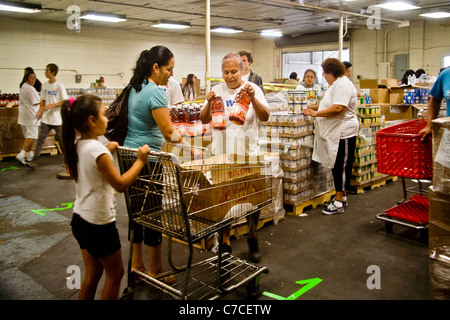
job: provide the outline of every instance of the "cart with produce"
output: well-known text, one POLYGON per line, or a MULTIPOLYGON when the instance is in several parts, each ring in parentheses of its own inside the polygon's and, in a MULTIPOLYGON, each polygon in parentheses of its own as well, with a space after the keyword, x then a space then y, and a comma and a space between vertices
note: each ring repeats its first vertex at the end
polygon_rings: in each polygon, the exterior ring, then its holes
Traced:
POLYGON ((398 224, 413 228, 421 231, 421 240, 426 240, 427 236, 428 220, 428 199, 426 190, 421 187, 424 180, 431 180, 432 174, 432 146, 431 135, 422 140, 422 136, 419 132, 426 124, 426 119, 416 119, 381 129, 376 134, 377 162, 378 172, 389 175, 402 177, 403 195, 403 199, 399 201, 397 205, 376 215, 378 219, 385 221, 387 231, 391 233, 393 224, 398 224), (419 185, 418 190, 406 189, 405 180, 409 178, 418 180, 419 185), (407 192, 416 193, 408 199, 407 192))
MULTIPOLYGON (((268 273, 268 269, 223 252, 220 245, 217 255, 194 264, 194 243, 217 232, 221 241, 223 228, 272 203, 272 192, 270 164, 258 159, 239 159, 224 155, 202 159, 193 159, 190 148, 174 148, 169 152, 150 152, 146 165, 135 182, 126 190, 125 196, 130 224, 130 258, 128 266, 128 284, 123 298, 132 299, 136 280, 142 281, 176 299, 191 300, 216 299, 243 285, 247 285, 247 294, 253 298, 258 292, 261 273, 268 273), (133 228, 134 223, 160 232, 168 238, 168 257, 171 270, 156 277, 151 277, 140 271, 131 270, 132 245, 134 233, 133 228), (172 240, 187 243, 188 251, 185 265, 179 267, 174 265, 172 258, 172 240), (173 276, 176 280, 168 285, 167 276, 173 276)), ((137 150, 123 147, 117 149, 120 171, 125 173, 133 164, 137 155, 137 150)))

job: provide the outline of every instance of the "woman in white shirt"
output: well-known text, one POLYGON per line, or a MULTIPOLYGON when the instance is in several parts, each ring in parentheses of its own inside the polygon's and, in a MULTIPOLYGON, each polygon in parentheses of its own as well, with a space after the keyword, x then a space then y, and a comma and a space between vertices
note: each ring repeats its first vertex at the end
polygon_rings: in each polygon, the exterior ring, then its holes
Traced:
POLYGON ((19 103, 19 109, 18 122, 21 126, 25 140, 21 150, 15 158, 24 165, 32 166, 32 161, 34 154, 31 149, 34 141, 38 138, 38 135, 40 120, 35 117, 38 110, 39 110, 40 98, 39 94, 34 87, 36 80, 36 76, 34 72, 28 70, 25 74, 20 86, 19 103), (28 153, 26 160, 25 157, 25 153, 28 153))
POLYGON ((315 135, 312 160, 319 162, 325 167, 332 169, 336 193, 335 199, 323 212, 323 214, 330 215, 344 212, 344 206, 347 206, 346 191, 350 185, 351 170, 354 159, 355 146, 359 128, 359 123, 356 116, 357 94, 356 89, 352 83, 345 75, 345 65, 337 59, 331 58, 327 58, 322 64, 324 76, 330 86, 323 98, 317 111, 310 109, 304 109, 302 113, 315 117, 315 127, 314 131, 315 135))
POLYGON ((315 71, 311 69, 307 69, 304 74, 303 81, 297 86, 296 90, 312 90, 319 91, 321 90, 321 86, 315 83, 316 75, 315 71))
MULTIPOLYGON (((212 120, 211 101, 216 97, 222 97, 225 107, 226 131, 213 130, 212 150, 213 154, 234 154, 254 156, 259 155, 258 132, 258 120, 263 121, 267 121, 270 115, 267 102, 261 89, 254 83, 242 80, 243 63, 240 56, 233 53, 228 53, 222 60, 222 75, 225 82, 213 87, 206 97, 207 101, 206 105, 201 109, 200 118, 203 123, 208 123, 212 120), (250 98, 250 103, 248 112, 243 125, 237 125, 228 120, 236 95, 243 89, 247 90, 250 98)), ((261 258, 258 247, 258 242, 256 232, 256 228, 259 218, 260 212, 258 211, 247 217, 249 227, 248 238, 247 238, 250 251, 250 260, 257 263, 261 258)), ((224 243, 222 244, 224 252, 231 252, 230 239, 230 229, 225 229, 223 236, 224 243)))

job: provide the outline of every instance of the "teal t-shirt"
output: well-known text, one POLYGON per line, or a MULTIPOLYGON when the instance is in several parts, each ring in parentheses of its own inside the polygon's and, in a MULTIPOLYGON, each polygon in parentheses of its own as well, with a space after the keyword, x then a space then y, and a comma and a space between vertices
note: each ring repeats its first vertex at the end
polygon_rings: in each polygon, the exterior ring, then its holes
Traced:
POLYGON ((446 101, 447 108, 446 113, 447 111, 447 117, 450 116, 450 68, 447 68, 441 72, 429 93, 431 95, 435 97, 436 98, 440 99, 444 98, 446 101))
POLYGON ((168 104, 166 95, 162 89, 152 82, 145 81, 142 85, 142 89, 138 93, 133 87, 130 92, 128 103, 128 128, 127 135, 124 142, 124 147, 136 148, 148 144, 151 150, 159 151, 164 142, 164 138, 152 114, 152 111, 159 108, 167 107, 168 104))

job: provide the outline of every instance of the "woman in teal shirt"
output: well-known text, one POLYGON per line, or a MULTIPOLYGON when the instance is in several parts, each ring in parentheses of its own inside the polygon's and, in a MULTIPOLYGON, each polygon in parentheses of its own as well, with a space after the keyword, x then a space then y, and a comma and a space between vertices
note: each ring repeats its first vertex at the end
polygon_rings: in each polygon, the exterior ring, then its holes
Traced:
MULTIPOLYGON (((132 87, 128 102, 128 130, 124 143, 125 147, 137 148, 148 143, 151 150, 160 151, 164 140, 174 143, 184 142, 181 136, 174 128, 170 119, 167 100, 164 90, 158 86, 167 86, 169 78, 173 75, 174 61, 173 53, 167 48, 163 46, 156 46, 148 50, 144 50, 138 59, 130 83, 132 87)), ((145 272, 142 250, 142 242, 148 246, 150 261, 150 268, 146 274, 153 277, 164 272, 161 259, 161 248, 162 236, 159 232, 134 224, 133 240, 132 271, 136 270, 145 272)), ((170 284, 174 281, 173 277, 168 277, 165 281, 170 284)))

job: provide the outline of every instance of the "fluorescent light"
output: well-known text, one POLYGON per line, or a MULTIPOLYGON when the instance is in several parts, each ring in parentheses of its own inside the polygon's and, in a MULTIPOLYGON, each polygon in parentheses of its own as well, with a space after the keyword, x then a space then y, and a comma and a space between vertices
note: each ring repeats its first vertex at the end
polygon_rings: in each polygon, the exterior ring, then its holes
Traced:
POLYGON ((283 36, 282 32, 279 30, 265 30, 261 31, 261 36, 270 37, 279 37, 283 36))
POLYGON ((420 7, 406 3, 398 1, 394 1, 396 2, 387 2, 382 4, 378 4, 375 6, 378 6, 382 8, 394 11, 404 11, 408 10, 419 9, 420 7))
POLYGON ((92 12, 87 12, 82 16, 80 17, 83 19, 96 21, 107 22, 114 22, 112 23, 122 22, 127 20, 125 16, 123 16, 107 14, 92 12))
POLYGON ((432 18, 445 18, 450 17, 450 13, 448 12, 434 12, 430 13, 424 13, 419 15, 422 16, 432 18))
POLYGON ((212 29, 211 30, 211 31, 219 33, 231 34, 243 32, 242 30, 238 29, 231 28, 227 27, 216 27, 212 29))
POLYGON ((191 27, 192 26, 188 23, 184 22, 168 21, 162 20, 157 24, 152 25, 152 27, 170 29, 183 29, 191 27))
POLYGON ((1 11, 5 11, 23 13, 36 13, 41 11, 42 7, 38 5, 23 4, 15 3, 7 3, 3 2, 5 3, 0 3, 0 9, 1 11))

